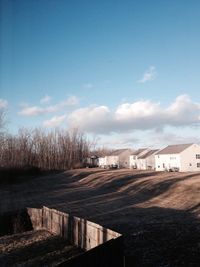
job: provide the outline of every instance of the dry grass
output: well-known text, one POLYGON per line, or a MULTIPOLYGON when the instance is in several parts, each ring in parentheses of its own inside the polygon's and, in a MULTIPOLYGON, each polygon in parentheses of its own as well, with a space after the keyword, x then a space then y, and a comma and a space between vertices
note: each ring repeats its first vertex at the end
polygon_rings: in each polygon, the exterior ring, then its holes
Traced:
POLYGON ((27 206, 38 207, 44 205, 55 208, 78 216, 83 217, 125 234, 125 253, 130 259, 129 267, 135 261, 135 266, 199 266, 200 259, 199 246, 200 235, 199 226, 200 202, 200 173, 163 173, 146 171, 122 170, 80 169, 58 174, 39 177, 27 182, 16 185, 5 186, 1 186, 0 191, 0 212, 13 211, 27 206))

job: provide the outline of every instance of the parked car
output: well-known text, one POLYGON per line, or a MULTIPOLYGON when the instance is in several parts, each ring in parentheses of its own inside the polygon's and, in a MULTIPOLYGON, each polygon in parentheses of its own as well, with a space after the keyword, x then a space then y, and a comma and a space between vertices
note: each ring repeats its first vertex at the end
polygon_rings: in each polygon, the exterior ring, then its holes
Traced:
POLYGON ((109 167, 109 169, 117 169, 118 167, 118 165, 116 164, 111 164, 109 167))
POLYGON ((177 167, 171 167, 169 170, 169 172, 179 172, 179 168, 177 167))

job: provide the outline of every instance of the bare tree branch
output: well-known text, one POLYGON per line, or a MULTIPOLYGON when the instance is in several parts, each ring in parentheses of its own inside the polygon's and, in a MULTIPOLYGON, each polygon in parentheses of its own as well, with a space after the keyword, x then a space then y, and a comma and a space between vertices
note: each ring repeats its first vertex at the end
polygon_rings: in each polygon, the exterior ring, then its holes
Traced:
POLYGON ((84 134, 76 130, 70 132, 57 130, 50 132, 46 132, 40 129, 30 130, 23 128, 19 130, 18 135, 13 135, 5 134, 0 136, 0 167, 17 167, 32 166, 37 167, 44 170, 60 170, 69 169, 77 167, 81 167, 84 158, 89 155, 90 144, 84 134))

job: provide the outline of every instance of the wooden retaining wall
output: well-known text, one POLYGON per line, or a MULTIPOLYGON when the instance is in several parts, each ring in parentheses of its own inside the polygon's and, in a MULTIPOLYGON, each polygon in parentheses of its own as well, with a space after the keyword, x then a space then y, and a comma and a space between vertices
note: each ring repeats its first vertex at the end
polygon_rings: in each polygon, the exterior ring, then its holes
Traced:
POLYGON ((81 218, 70 216, 69 214, 58 211, 54 209, 50 209, 46 207, 40 209, 30 208, 26 208, 29 215, 34 229, 45 229, 68 240, 72 244, 80 247, 87 252, 73 259, 69 260, 59 266, 79 266, 78 262, 82 261, 80 266, 86 267, 93 266, 97 266, 101 267, 106 266, 113 266, 120 267, 124 266, 123 247, 123 240, 122 235, 109 229, 103 227, 97 224, 81 218))

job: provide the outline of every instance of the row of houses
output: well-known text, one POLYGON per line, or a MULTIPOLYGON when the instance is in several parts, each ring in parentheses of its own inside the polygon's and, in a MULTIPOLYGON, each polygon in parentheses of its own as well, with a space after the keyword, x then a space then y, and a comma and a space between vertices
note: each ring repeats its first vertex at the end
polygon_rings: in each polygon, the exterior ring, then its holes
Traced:
POLYGON ((104 168, 130 168, 144 170, 169 171, 178 171, 182 172, 195 171, 200 171, 200 145, 191 143, 190 144, 186 144, 170 145, 161 150, 157 149, 153 149, 145 148, 136 150, 126 149, 119 149, 103 157, 93 156, 92 161, 93 166, 98 166, 104 168))

